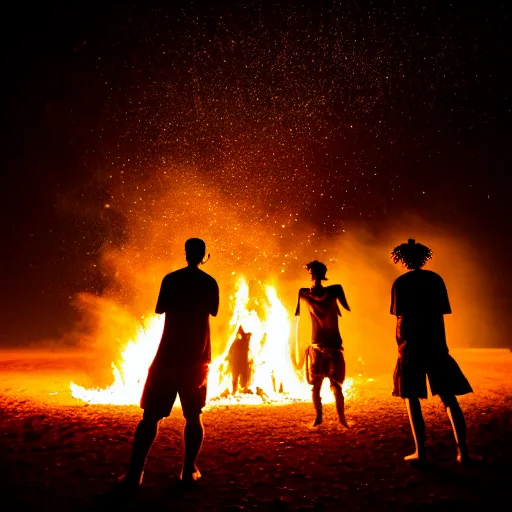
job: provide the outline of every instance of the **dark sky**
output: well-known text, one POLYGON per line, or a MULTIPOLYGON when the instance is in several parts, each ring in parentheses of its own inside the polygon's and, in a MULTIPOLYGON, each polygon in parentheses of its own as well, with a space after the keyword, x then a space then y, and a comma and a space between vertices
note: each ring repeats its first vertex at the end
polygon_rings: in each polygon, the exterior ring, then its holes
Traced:
POLYGON ((2 44, 4 147, 2 154, 2 292, 0 314, 0 345, 10 345, 58 338, 78 320, 71 301, 80 290, 100 294, 111 277, 96 265, 106 239, 121 247, 126 237, 126 202, 139 184, 158 179, 162 166, 171 161, 176 180, 185 179, 179 166, 191 166, 235 200, 247 189, 270 212, 297 211, 325 233, 336 232, 346 223, 358 221, 377 231, 383 223, 414 213, 434 224, 469 235, 490 272, 496 307, 507 314, 511 307, 509 209, 510 198, 510 69, 509 14, 505 2, 370 2, 284 2, 223 2, 212 7, 195 2, 171 2, 173 7, 155 8, 120 3, 106 7, 83 2, 60 6, 12 7, 5 11, 2 44), (103 207, 120 194, 125 201, 107 210, 103 207))

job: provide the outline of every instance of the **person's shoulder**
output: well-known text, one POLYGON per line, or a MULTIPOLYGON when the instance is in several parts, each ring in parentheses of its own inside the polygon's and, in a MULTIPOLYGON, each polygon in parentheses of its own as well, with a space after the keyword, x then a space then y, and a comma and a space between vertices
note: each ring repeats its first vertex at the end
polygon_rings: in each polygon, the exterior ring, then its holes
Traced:
POLYGON ((176 270, 171 272, 167 274, 164 278, 164 280, 173 280, 173 279, 181 277, 186 271, 186 267, 176 270))
POLYGON ((437 273, 433 271, 429 270, 422 270, 422 274, 428 279, 433 280, 431 281, 436 281, 440 283, 444 283, 444 281, 442 277, 437 273))
POLYGON ((187 267, 185 267, 176 270, 169 273, 164 277, 162 282, 163 284, 168 283, 173 283, 177 285, 178 284, 185 280, 187 280, 187 267))
POLYGON ((173 280, 175 272, 170 272, 163 277, 162 282, 165 283, 173 280))
POLYGON ((215 278, 201 269, 198 268, 199 275, 200 275, 202 279, 212 285, 217 285, 217 282, 215 278))
POLYGON ((393 285, 394 286, 396 286, 400 284, 409 280, 411 272, 407 272, 399 276, 394 280, 393 285))
POLYGON ((331 284, 333 285, 326 286, 325 289, 326 292, 329 296, 336 297, 340 296, 342 294, 343 290, 342 286, 339 284, 331 284))
POLYGON ((300 288, 299 291, 299 296, 302 296, 308 294, 309 290, 309 288, 300 288))

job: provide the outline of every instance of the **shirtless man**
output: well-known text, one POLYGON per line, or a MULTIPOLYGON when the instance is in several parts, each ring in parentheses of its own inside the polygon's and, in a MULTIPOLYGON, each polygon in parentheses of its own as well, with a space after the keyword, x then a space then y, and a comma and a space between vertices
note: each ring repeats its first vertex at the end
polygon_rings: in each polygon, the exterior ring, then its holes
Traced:
POLYGON ((315 260, 305 265, 311 276, 311 288, 300 288, 295 316, 300 316, 300 309, 301 301, 306 304, 310 314, 312 323, 312 340, 306 351, 306 374, 308 383, 312 386, 312 398, 316 413, 316 418, 312 427, 318 427, 322 422, 322 403, 320 393, 323 381, 326 377, 330 380, 330 386, 335 398, 337 411, 341 424, 348 428, 344 410, 344 398, 342 390, 342 386, 345 379, 345 362, 343 353, 342 340, 339 330, 338 319, 341 314, 338 303, 346 310, 350 311, 342 286, 338 284, 324 287, 322 281, 327 280, 326 276, 327 268, 323 263, 315 260))

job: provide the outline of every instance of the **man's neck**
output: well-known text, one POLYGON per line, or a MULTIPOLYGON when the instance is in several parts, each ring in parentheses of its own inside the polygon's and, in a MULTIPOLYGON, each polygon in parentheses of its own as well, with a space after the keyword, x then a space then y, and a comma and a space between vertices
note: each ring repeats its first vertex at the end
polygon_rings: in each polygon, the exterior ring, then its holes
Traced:
POLYGON ((319 291, 323 289, 324 288, 322 284, 321 280, 316 280, 312 282, 311 289, 312 291, 315 290, 319 291))

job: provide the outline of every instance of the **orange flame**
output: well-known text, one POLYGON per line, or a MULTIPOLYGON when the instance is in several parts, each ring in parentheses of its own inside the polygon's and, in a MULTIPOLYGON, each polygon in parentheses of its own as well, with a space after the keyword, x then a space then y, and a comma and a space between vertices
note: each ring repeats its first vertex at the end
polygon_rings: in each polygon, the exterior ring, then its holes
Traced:
MULTIPOLYGON (((287 403, 291 401, 309 401, 311 393, 310 387, 305 380, 302 370, 294 365, 290 343, 291 327, 287 311, 279 299, 275 288, 268 285, 264 287, 265 294, 263 319, 254 309, 249 308, 250 298, 249 287, 245 279, 241 276, 234 298, 233 314, 229 324, 230 332, 229 340, 235 339, 238 328, 242 326, 244 331, 251 334, 249 349, 249 358, 252 364, 251 393, 232 393, 232 381, 228 363, 230 343, 224 352, 211 363, 208 381, 208 405, 241 403, 287 403)), ((140 328, 135 339, 128 342, 122 352, 119 367, 112 363, 113 384, 104 389, 96 388, 88 389, 71 382, 70 387, 73 397, 92 404, 130 405, 139 403, 147 375, 148 369, 157 351, 164 325, 164 316, 151 315, 140 328)), ((333 402, 326 378, 322 391, 322 399, 324 403, 333 402)), ((347 378, 343 387, 345 393, 352 388, 352 380, 347 378)))

